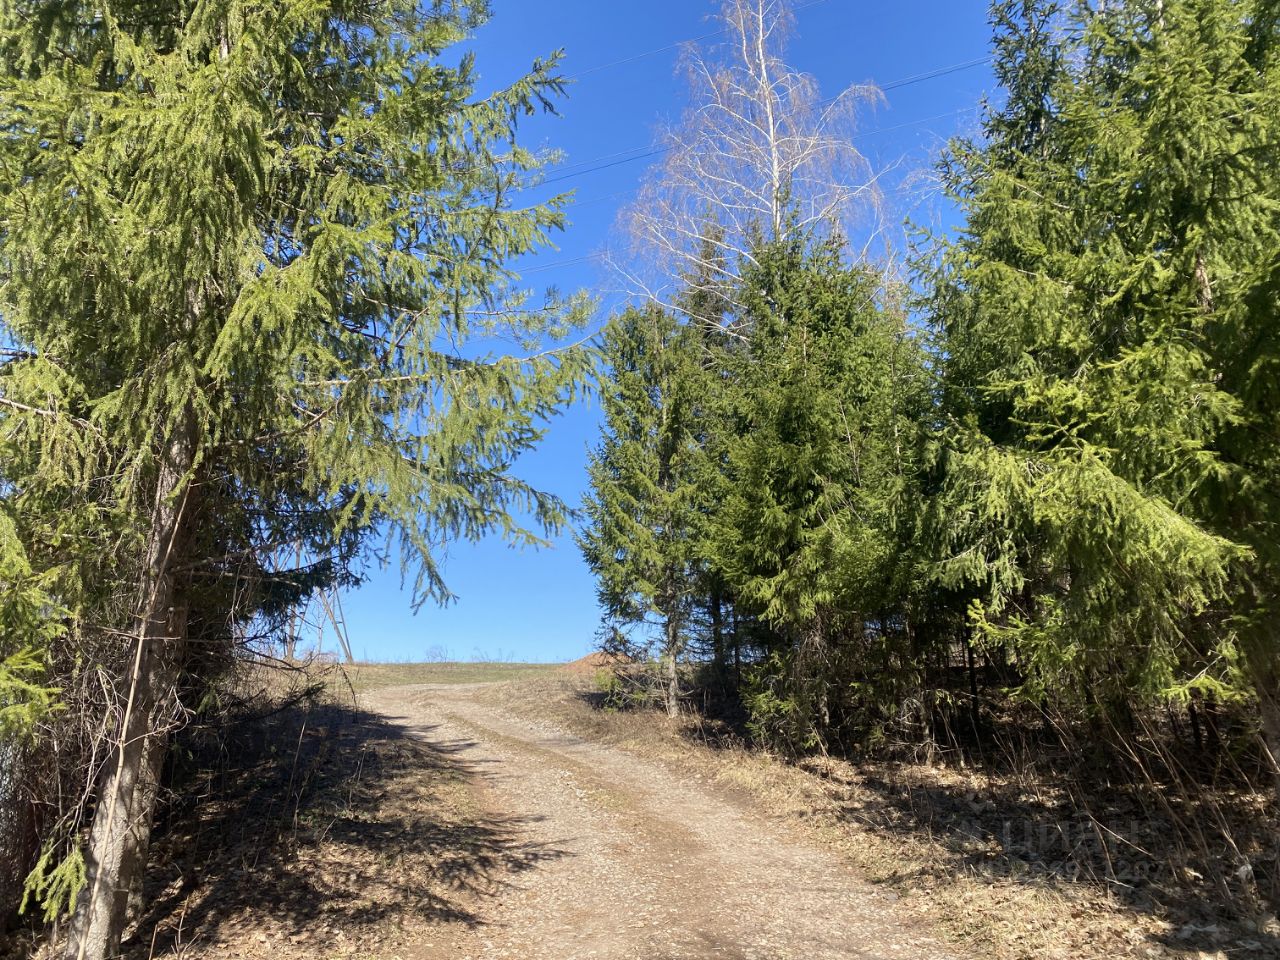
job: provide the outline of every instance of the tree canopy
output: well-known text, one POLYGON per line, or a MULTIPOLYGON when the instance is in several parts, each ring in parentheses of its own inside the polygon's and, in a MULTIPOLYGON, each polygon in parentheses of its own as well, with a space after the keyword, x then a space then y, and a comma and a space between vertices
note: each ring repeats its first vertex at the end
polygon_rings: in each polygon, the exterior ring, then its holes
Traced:
MULTIPOLYGON (((113 839, 150 801, 115 815, 106 799, 145 786, 157 763, 127 754, 131 721, 157 741, 185 707, 175 699, 183 673, 203 674, 254 623, 270 626, 314 588, 352 582, 386 537, 398 546, 420 599, 449 597, 433 558, 441 540, 496 532, 527 543, 564 521, 563 505, 520 481, 509 468, 574 392, 586 367, 583 352, 546 349, 582 318, 584 302, 532 301, 517 291, 511 260, 540 248, 564 225, 563 197, 522 207, 518 193, 547 159, 518 145, 519 119, 550 106, 562 91, 553 55, 506 89, 478 98, 473 58, 451 49, 488 15, 485 4, 229 2, 82 5, 18 2, 0 13, 0 265, 6 350, 0 373, 0 473, 7 688, 43 697, 26 683, 87 691, 83 671, 100 674, 115 700, 92 707, 124 714, 119 753, 94 761, 100 799, 77 954, 100 955, 119 938, 119 905, 98 908, 98 887, 129 882, 109 875, 113 839), (525 355, 494 351, 498 336, 515 338, 525 355)), ((59 910, 69 887, 37 875, 32 883, 59 910)), ((80 856, 73 829, 58 839, 75 874, 80 856)))

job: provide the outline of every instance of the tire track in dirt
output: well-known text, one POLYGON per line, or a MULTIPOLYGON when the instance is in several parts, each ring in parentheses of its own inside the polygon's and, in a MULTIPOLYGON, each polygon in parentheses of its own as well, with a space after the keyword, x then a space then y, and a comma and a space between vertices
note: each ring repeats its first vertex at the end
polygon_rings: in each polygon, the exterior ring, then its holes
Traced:
POLYGON ((420 960, 448 957, 478 960, 624 960, 841 960, 845 958, 939 960, 957 955, 899 915, 887 897, 859 879, 837 855, 802 840, 749 807, 725 798, 707 785, 610 746, 583 740, 547 724, 516 716, 475 696, 477 686, 424 685, 380 690, 367 696, 366 703, 406 733, 442 747, 473 768, 484 804, 495 814, 525 818, 530 842, 550 845, 566 855, 535 870, 506 878, 497 892, 473 906, 485 923, 458 933, 451 941, 421 946, 420 960))

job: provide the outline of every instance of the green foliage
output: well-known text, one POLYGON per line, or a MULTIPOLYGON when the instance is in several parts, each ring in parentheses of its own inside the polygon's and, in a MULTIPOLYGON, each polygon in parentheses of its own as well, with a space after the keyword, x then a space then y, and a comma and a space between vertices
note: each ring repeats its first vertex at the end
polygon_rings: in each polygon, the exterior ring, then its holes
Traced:
MULTIPOLYGON (((966 230, 938 246, 927 307, 938 336, 950 428, 941 466, 945 481, 933 509, 942 586, 972 593, 983 642, 1013 650, 1029 696, 1073 696, 1098 704, 1180 695, 1192 675, 1216 684, 1232 683, 1241 623, 1271 605, 1276 518, 1274 389, 1264 399, 1254 375, 1275 369, 1280 183, 1280 61, 1273 5, 1242 0, 1187 0, 1172 3, 1130 2, 1064 15, 1053 2, 1003 2, 996 5, 998 74, 1011 96, 989 116, 985 143, 957 142, 943 170, 949 193, 965 212, 966 230)), ((1275 662, 1275 640, 1246 640, 1263 661, 1275 662)))
POLYGON ((629 710, 646 710, 662 704, 664 681, 660 673, 660 665, 653 661, 596 669, 593 678, 594 691, 601 696, 603 709, 610 712, 629 710))
POLYGON ((596 692, 602 695, 607 709, 616 709, 625 701, 625 694, 622 682, 616 671, 608 668, 598 668, 593 675, 593 685, 596 692))
MULTIPOLYGON (((315 589, 358 581, 364 565, 398 549, 419 601, 450 598, 433 558, 441 541, 495 534, 534 545, 565 521, 565 507, 512 475, 511 464, 577 390, 587 371, 586 351, 548 349, 583 319, 584 300, 534 299, 519 291, 511 260, 542 248, 564 223, 564 197, 524 207, 512 200, 548 160, 516 143, 520 118, 549 107, 562 91, 553 56, 508 87, 479 98, 473 60, 455 49, 487 15, 487 4, 289 0, 85 5, 16 0, 0 9, 0 541, 0 655, 8 656, 5 693, 29 705, 7 717, 27 725, 44 692, 78 671, 104 671, 103 691, 121 687, 135 614, 158 574, 146 551, 158 507, 172 506, 183 518, 166 561, 193 645, 175 644, 195 691, 231 660, 237 639, 278 626, 315 589), (35 661, 54 665, 47 679, 32 672, 35 661)), ((79 873, 64 864, 31 889, 64 906, 79 873)), ((95 730, 111 704, 77 703, 77 717, 95 730)))
POLYGON ((9 56, 3 85, 6 137, 0 147, 6 328, 27 353, 4 366, 10 498, 23 515, 43 516, 42 501, 81 497, 97 477, 86 511, 87 536, 118 536, 127 553, 134 518, 147 503, 147 478, 166 439, 188 429, 197 436, 192 477, 208 488, 212 516, 231 512, 224 535, 282 544, 303 540, 314 554, 349 556, 348 533, 388 529, 419 565, 422 596, 448 596, 432 560, 432 544, 445 536, 478 537, 495 528, 528 543, 538 538, 510 520, 513 507, 552 527, 564 517, 559 505, 509 476, 506 466, 541 434, 538 424, 571 395, 583 368, 576 354, 539 354, 525 359, 487 354, 483 337, 508 333, 532 348, 575 317, 553 302, 529 310, 503 290, 513 278, 504 261, 537 248, 563 223, 562 201, 515 209, 507 196, 542 163, 513 142, 517 118, 546 104, 561 89, 550 59, 508 89, 474 101, 471 59, 450 67, 440 56, 484 14, 482 6, 394 3, 373 8, 282 0, 264 7, 233 3, 166 8, 10 10, 0 29, 9 56))
POLYGON ((0 664, 0 742, 20 740, 31 736, 39 722, 58 706, 56 700, 59 690, 45 685, 46 666, 33 649, 25 648, 8 655, 0 664))
POLYGON ((787 656, 775 651, 763 662, 753 666, 746 677, 743 698, 749 719, 747 725, 752 736, 758 743, 777 746, 791 753, 800 753, 814 748, 821 742, 815 723, 815 717, 805 709, 810 705, 804 703, 792 684, 793 668, 787 656))
POLYGON ((875 739, 893 722, 926 730, 967 703, 974 734, 981 730, 980 683, 1116 727, 1152 705, 1256 702, 1273 753, 1280 755, 1280 530, 1280 390, 1280 14, 1264 0, 1133 0, 1096 6, 1042 0, 1000 0, 992 6, 996 75, 1004 91, 978 139, 954 141, 941 164, 942 183, 964 217, 961 229, 936 239, 917 264, 917 305, 930 337, 923 346, 894 299, 900 293, 873 270, 848 266, 835 246, 757 241, 744 260, 683 281, 688 328, 656 311, 607 348, 630 378, 607 416, 617 444, 593 463, 594 562, 610 612, 634 620, 653 608, 667 570, 687 610, 732 611, 734 648, 747 659, 742 693, 757 736, 798 750, 825 743, 832 733, 875 739), (659 436, 670 426, 685 469, 668 489, 659 436), (650 509, 678 491, 684 509, 650 509), (688 396, 704 398, 690 421, 688 396))
POLYGON ((78 846, 65 856, 56 857, 54 845, 47 845, 26 880, 19 913, 26 913, 29 902, 33 900, 41 905, 45 923, 55 922, 59 917, 74 913, 77 897, 86 884, 86 864, 82 850, 78 846))
POLYGON ((664 654, 677 657, 692 613, 705 542, 709 502, 708 464, 701 441, 714 385, 704 366, 699 328, 681 324, 666 310, 652 307, 625 311, 610 322, 601 344, 600 394, 605 416, 604 437, 588 463, 592 490, 583 508, 589 524, 578 539, 585 559, 597 578, 599 596, 609 621, 621 626, 655 625, 664 629, 664 654))
POLYGON ((759 250, 744 280, 743 317, 751 332, 750 349, 735 358, 733 411, 738 420, 727 463, 733 491, 721 522, 721 564, 743 599, 776 628, 798 638, 817 620, 834 633, 901 604, 906 553, 900 549, 915 506, 911 489, 925 400, 922 359, 899 313, 881 307, 879 281, 871 271, 843 266, 834 247, 809 253, 798 242, 759 250))
POLYGON ((12 521, 0 510, 0 624, 4 625, 0 633, 0 742, 22 740, 32 735, 38 723, 54 709, 58 690, 47 683, 47 664, 43 653, 62 633, 55 606, 46 588, 47 578, 34 574, 12 521))
POLYGON ((884 658, 888 637, 903 638, 916 558, 911 544, 919 509, 919 461, 929 402, 923 354, 874 271, 844 265, 837 245, 810 249, 800 240, 757 249, 753 266, 744 271, 742 322, 750 332, 750 346, 731 361, 733 428, 726 461, 730 493, 717 519, 717 562, 740 605, 756 615, 775 633, 769 665, 757 672, 748 704, 760 731, 799 721, 801 728, 783 738, 792 747, 819 741, 819 730, 865 723, 867 702, 853 703, 851 681, 870 672, 890 676, 904 665, 884 658))
POLYGON ((916 559, 909 545, 919 511, 916 477, 929 401, 923 354, 873 270, 845 265, 840 247, 795 237, 785 242, 758 245, 730 298, 706 293, 695 277, 681 302, 689 320, 682 324, 663 309, 630 310, 613 321, 603 344, 606 435, 591 464, 592 494, 585 507, 590 524, 580 540, 612 622, 663 626, 663 655, 687 650, 694 635, 703 637, 722 677, 726 673, 730 641, 741 656, 744 634, 728 637, 727 619, 754 631, 750 643, 768 662, 749 669, 747 704, 758 735, 796 750, 818 743, 835 710, 855 711, 847 696, 826 689, 852 672, 890 669, 883 655, 888 635, 902 633, 916 559))

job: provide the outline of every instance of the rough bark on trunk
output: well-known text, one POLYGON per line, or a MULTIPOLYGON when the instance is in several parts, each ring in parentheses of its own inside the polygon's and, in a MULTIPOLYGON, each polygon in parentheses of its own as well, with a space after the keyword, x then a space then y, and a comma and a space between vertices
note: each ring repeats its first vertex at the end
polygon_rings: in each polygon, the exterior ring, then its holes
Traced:
POLYGON ((98 799, 86 853, 87 883, 73 916, 64 955, 69 960, 104 960, 117 954, 128 918, 130 892, 138 886, 145 865, 157 788, 168 744, 168 722, 165 716, 173 697, 187 629, 187 612, 175 579, 177 560, 181 554, 187 498, 187 477, 195 455, 189 430, 170 444, 159 467, 155 498, 150 517, 145 563, 139 585, 139 602, 133 625, 136 642, 124 714, 118 729, 118 746, 114 760, 106 765, 98 782, 98 799))
POLYGON ((1277 787, 1277 791, 1280 792, 1280 704, 1274 695, 1261 702, 1261 713, 1264 744, 1269 752, 1277 787))
POLYGON ((679 634, 678 625, 672 618, 668 618, 666 624, 666 647, 665 656, 667 671, 666 705, 668 716, 672 718, 678 717, 681 692, 680 687, 678 667, 678 644, 679 634))
POLYGON ((980 745, 981 739, 981 721, 979 705, 979 690, 975 657, 972 645, 967 642, 964 646, 971 695, 969 712, 976 743, 980 745))
POLYGON ((800 662, 804 683, 810 687, 818 736, 822 741, 831 723, 827 642, 822 617, 817 616, 808 625, 803 638, 800 662))

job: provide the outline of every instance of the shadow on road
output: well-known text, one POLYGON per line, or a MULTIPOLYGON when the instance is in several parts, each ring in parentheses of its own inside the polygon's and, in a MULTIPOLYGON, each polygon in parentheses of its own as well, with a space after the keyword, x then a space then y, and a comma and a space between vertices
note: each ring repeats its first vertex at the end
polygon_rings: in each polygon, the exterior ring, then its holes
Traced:
MULTIPOLYGON (((808 795, 814 813, 882 840, 901 841, 901 847, 869 860, 880 878, 901 890, 928 891, 965 877, 1003 889, 1028 889, 1027 904, 1071 897, 1080 925, 1064 925, 1063 939, 1080 936, 1092 908, 1131 915, 1145 934, 1125 942, 1125 949, 1218 956, 1234 953, 1280 958, 1280 938, 1270 931, 1280 907, 1280 837, 1266 830, 1276 816, 1260 792, 1243 789, 1207 789, 1187 794, 1119 778, 1090 780, 1068 756, 1039 776, 1002 757, 967 756, 958 764, 898 760, 864 751, 841 760, 820 756, 791 757, 790 765, 806 772, 802 779, 777 768, 777 795, 808 795)), ((726 754, 753 749, 740 705, 718 703, 713 695, 688 697, 689 710, 673 732, 652 700, 619 700, 598 684, 570 690, 569 696, 608 737, 657 738, 665 730, 703 748, 726 754)))
POLYGON ((429 743, 419 739, 431 729, 399 727, 374 714, 335 706, 297 705, 270 716, 188 736, 179 744, 169 779, 174 791, 157 827, 141 917, 129 941, 131 957, 191 953, 232 956, 237 945, 249 948, 248 955, 303 955, 388 946, 418 930, 445 924, 478 925, 482 898, 499 895, 511 876, 564 856, 564 852, 526 840, 528 820, 489 816, 477 807, 473 786, 480 771, 465 755, 469 742, 429 743))

